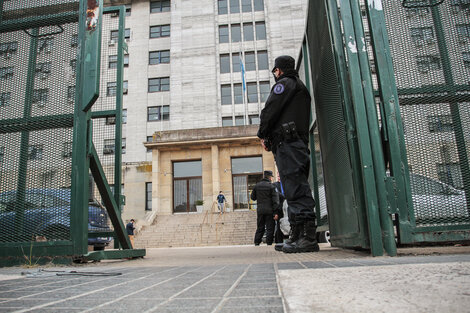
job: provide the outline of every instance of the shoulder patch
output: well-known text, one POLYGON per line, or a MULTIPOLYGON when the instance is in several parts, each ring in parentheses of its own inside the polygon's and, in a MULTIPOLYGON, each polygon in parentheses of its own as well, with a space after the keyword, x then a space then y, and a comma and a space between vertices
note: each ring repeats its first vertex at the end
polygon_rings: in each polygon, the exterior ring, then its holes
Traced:
POLYGON ((274 86, 273 92, 278 95, 283 93, 285 89, 284 85, 280 83, 279 83, 274 86))

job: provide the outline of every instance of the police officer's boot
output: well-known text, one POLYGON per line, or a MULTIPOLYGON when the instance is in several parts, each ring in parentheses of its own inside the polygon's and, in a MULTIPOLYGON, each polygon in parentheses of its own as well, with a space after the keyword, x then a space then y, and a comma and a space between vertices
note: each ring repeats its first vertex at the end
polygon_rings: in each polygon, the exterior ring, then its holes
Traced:
POLYGON ((299 239, 291 244, 284 244, 282 251, 285 253, 290 253, 313 252, 318 252, 319 248, 318 244, 316 240, 316 229, 314 221, 308 221, 303 224, 299 225, 298 226, 300 233, 299 239))
POLYGON ((299 239, 300 233, 300 229, 295 224, 291 224, 290 226, 291 228, 290 235, 288 239, 283 243, 279 243, 275 245, 275 250, 278 251, 283 251, 283 246, 286 244, 291 244, 297 240, 299 239))

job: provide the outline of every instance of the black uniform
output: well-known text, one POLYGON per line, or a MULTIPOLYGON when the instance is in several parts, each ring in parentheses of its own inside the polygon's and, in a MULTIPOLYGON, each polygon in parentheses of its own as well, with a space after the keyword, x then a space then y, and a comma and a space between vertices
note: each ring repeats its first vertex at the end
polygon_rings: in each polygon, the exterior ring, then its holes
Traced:
POLYGON ((285 199, 283 192, 283 187, 282 187, 280 182, 274 182, 273 185, 275 186, 279 196, 279 206, 274 211, 274 215, 278 214, 278 218, 276 222, 275 220, 275 226, 274 239, 275 243, 282 243, 284 238, 284 236, 280 228, 280 221, 284 216, 283 208, 283 204, 285 199))
POLYGON ((274 228, 274 224, 273 213, 275 208, 276 210, 279 204, 279 199, 278 194, 274 185, 270 182, 269 178, 265 177, 259 182, 255 186, 251 194, 251 199, 257 202, 257 229, 255 235, 254 241, 255 245, 260 245, 266 227, 266 243, 269 245, 273 243, 274 228))
POLYGON ((289 208, 289 223, 294 224, 303 224, 308 221, 315 221, 314 208, 315 204, 308 181, 310 162, 309 150, 307 145, 308 141, 309 120, 311 108, 311 96, 294 69, 284 70, 284 73, 273 87, 260 116, 260 125, 258 133, 258 137, 268 142, 274 155, 289 208), (282 125, 294 122, 297 134, 293 134, 290 138, 282 129, 282 125))

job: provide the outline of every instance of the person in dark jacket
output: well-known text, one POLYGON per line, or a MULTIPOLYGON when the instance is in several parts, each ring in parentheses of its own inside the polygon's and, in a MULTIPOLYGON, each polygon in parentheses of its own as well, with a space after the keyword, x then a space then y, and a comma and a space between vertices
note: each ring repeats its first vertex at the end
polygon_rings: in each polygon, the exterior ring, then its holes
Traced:
POLYGON ((277 209, 279 202, 278 194, 275 187, 271 182, 273 175, 272 171, 264 171, 263 179, 256 184, 251 194, 251 199, 257 202, 257 228, 254 240, 255 245, 258 246, 261 242, 266 228, 266 242, 268 245, 272 245, 274 232, 274 221, 273 217, 274 209, 277 209))
POLYGON ((130 240, 132 247, 134 247, 134 236, 135 224, 135 220, 133 219, 131 219, 129 223, 126 226, 126 230, 130 240))
POLYGON ((257 134, 265 150, 272 151, 278 168, 286 199, 288 203, 289 221, 293 226, 289 240, 283 246, 282 251, 286 253, 305 252, 311 252, 320 251, 316 238, 315 216, 314 209, 315 204, 308 181, 308 177, 310 165, 310 159, 308 145, 308 139, 311 110, 311 97, 306 87, 301 81, 295 68, 295 60, 289 56, 281 56, 275 59, 275 65, 272 71, 277 83, 272 87, 270 94, 260 115, 260 126, 257 134))
POLYGON ((283 204, 285 199, 282 185, 280 181, 280 180, 272 184, 275 186, 279 196, 279 205, 274 211, 275 228, 274 235, 274 242, 277 243, 283 243, 284 239, 284 235, 281 230, 280 225, 280 221, 284 216, 283 208, 283 204))

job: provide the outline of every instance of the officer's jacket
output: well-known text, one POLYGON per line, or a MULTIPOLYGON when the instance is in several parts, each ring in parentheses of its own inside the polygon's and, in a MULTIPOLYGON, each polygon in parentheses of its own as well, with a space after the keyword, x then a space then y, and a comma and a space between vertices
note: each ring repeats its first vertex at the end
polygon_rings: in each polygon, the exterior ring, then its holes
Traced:
POLYGON ((295 122, 299 134, 303 135, 307 135, 309 130, 309 120, 311 108, 311 98, 307 89, 303 83, 299 78, 296 70, 287 70, 272 88, 270 94, 260 115, 260 124, 257 136, 262 139, 268 139, 272 140, 279 137, 281 124, 295 122))
POLYGON ((264 178, 256 184, 251 194, 251 199, 257 202, 257 214, 273 214, 274 210, 279 206, 279 197, 275 186, 270 182, 268 178, 264 178))

